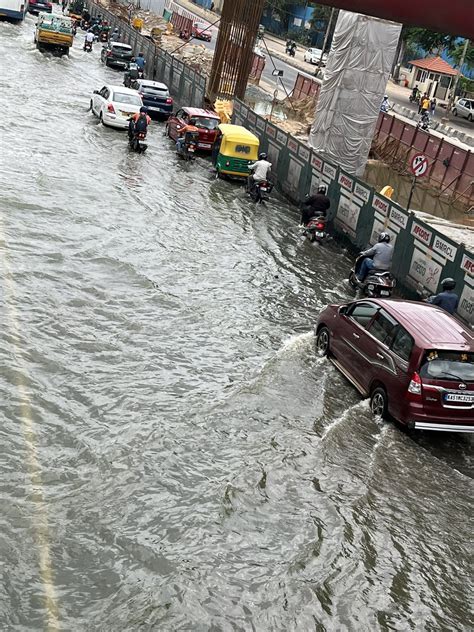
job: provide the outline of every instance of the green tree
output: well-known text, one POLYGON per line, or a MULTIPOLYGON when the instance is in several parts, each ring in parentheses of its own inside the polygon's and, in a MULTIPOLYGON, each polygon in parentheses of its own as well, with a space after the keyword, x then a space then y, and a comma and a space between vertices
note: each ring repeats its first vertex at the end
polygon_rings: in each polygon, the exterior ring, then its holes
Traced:
POLYGON ((272 14, 278 16, 282 24, 284 31, 288 31, 289 25, 289 21, 292 14, 290 9, 294 6, 304 6, 308 4, 305 0, 267 0, 265 6, 265 10, 270 10, 272 14))
POLYGON ((416 27, 408 27, 404 26, 402 30, 402 38, 406 46, 416 49, 418 47, 422 49, 428 54, 440 54, 445 51, 449 52, 454 49, 456 37, 454 36, 416 27))
MULTIPOLYGON (((459 65, 464 48, 464 42, 460 42, 462 43, 456 45, 453 50, 450 54, 451 57, 457 65, 459 65)), ((468 46, 465 58, 465 64, 469 67, 474 68, 474 47, 471 41, 468 46)))

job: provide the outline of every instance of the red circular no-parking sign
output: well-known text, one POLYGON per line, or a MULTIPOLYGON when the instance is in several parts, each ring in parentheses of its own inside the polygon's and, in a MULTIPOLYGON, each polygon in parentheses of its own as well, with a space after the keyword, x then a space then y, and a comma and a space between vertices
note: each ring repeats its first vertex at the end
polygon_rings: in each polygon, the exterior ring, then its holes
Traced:
POLYGON ((411 159, 410 164, 410 169, 414 176, 420 177, 426 174, 428 167, 428 158, 423 154, 419 153, 414 155, 411 159))

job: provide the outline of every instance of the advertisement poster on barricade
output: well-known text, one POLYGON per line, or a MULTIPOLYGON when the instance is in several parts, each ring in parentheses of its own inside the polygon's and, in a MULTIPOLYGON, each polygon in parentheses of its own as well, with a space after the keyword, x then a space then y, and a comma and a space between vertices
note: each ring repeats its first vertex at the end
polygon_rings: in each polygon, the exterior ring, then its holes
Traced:
POLYGON ((327 187, 329 197, 332 197, 330 189, 331 185, 335 182, 337 173, 337 168, 331 164, 325 161, 319 156, 313 152, 311 155, 311 182, 309 194, 311 195, 316 193, 319 186, 323 185, 327 187))
POLYGON ((354 239, 360 236, 357 229, 359 222, 361 211, 365 204, 369 201, 371 193, 370 189, 345 172, 340 169, 337 179, 340 192, 339 199, 335 221, 335 225, 343 232, 350 235, 354 239))
POLYGON ((411 234, 414 239, 413 244, 413 252, 408 273, 408 281, 419 291, 427 290, 433 294, 437 292, 443 269, 449 262, 454 262, 457 254, 457 246, 447 238, 439 234, 433 230, 427 225, 419 221, 413 220, 411 228, 411 234))
POLYGON ((409 216, 408 212, 390 201, 390 199, 382 195, 374 193, 372 201, 372 207, 374 215, 373 225, 371 230, 370 243, 373 244, 377 242, 379 236, 382 231, 387 232, 391 238, 391 243, 395 246, 398 235, 407 228, 409 220, 409 216))
POLYGON ((299 149, 301 144, 291 136, 288 136, 287 140, 288 158, 288 165, 286 175, 282 182, 282 189, 296 201, 300 201, 300 185, 302 177, 304 174, 305 160, 300 156, 299 149))
POLYGON ((464 253, 461 263, 461 273, 464 277, 464 286, 460 295, 460 299, 457 313, 472 327, 474 327, 474 254, 468 253, 464 253))

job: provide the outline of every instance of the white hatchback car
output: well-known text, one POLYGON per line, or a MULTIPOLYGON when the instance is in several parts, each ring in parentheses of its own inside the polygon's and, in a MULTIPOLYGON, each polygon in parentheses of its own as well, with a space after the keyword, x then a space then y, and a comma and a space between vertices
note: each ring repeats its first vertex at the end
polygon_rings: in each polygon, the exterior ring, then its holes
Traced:
MULTIPOLYGON (((318 64, 321 58, 322 50, 318 48, 309 48, 304 55, 304 60, 309 63, 314 64, 318 64)), ((322 57, 322 65, 325 66, 327 62, 328 58, 328 54, 324 53, 322 57)))
POLYGON ((98 116, 104 125, 120 128, 128 128, 128 120, 133 114, 138 113, 143 105, 142 99, 136 90, 129 89, 122 86, 109 85, 104 87, 100 90, 94 90, 90 104, 92 113, 98 116))

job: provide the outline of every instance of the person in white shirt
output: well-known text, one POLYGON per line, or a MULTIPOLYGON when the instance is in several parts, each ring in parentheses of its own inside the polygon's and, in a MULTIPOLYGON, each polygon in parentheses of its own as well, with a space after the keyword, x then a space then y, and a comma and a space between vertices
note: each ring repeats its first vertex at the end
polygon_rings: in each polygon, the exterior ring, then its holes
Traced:
POLYGON ((248 176, 248 191, 251 190, 255 183, 264 181, 268 181, 272 165, 267 159, 267 154, 263 152, 259 154, 259 160, 255 162, 248 165, 249 170, 253 172, 248 176))

